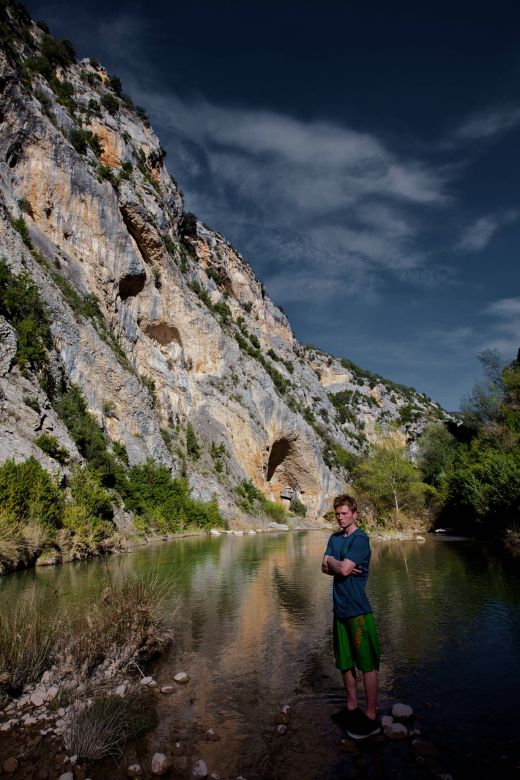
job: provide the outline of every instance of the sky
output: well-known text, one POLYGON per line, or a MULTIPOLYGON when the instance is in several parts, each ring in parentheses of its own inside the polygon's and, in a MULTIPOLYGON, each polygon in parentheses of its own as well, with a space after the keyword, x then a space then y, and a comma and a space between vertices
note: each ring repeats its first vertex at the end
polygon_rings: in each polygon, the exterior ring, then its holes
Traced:
POLYGON ((346 0, 227 0, 144 2, 92 0, 30 0, 26 4, 34 19, 45 20, 56 37, 71 39, 79 57, 92 57, 121 79, 124 91, 145 108, 167 154, 166 165, 184 193, 186 209, 224 235, 249 262, 276 304, 283 307, 298 339, 428 394, 449 410, 455 410, 481 374, 477 355, 486 349, 499 349, 506 361, 513 360, 520 345, 520 46, 520 5, 514 3, 350 2, 346 0))

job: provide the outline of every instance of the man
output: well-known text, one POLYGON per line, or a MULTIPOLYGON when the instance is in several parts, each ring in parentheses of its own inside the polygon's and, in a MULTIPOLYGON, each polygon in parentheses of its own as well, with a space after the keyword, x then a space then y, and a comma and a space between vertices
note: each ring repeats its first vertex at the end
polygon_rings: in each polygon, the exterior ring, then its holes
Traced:
POLYGON ((349 494, 335 497, 333 504, 340 531, 330 536, 322 563, 322 572, 334 576, 333 593, 333 607, 334 613, 333 632, 336 667, 340 669, 347 697, 347 703, 339 718, 345 724, 348 735, 355 739, 361 739, 380 732, 376 709, 380 652, 377 632, 371 606, 365 592, 371 554, 368 536, 357 525, 357 503, 349 494), (362 672, 366 703, 364 712, 357 707, 357 690, 355 666, 362 672))

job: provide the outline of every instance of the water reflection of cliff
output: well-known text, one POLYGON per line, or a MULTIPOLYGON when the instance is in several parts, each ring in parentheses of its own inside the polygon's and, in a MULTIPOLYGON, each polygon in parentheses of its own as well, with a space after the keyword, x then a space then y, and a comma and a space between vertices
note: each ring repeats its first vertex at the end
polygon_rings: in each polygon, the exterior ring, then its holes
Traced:
MULTIPOLYGON (((15 598, 23 589, 33 587, 46 594, 49 609, 89 604, 108 582, 151 570, 172 582, 176 605, 176 639, 172 650, 154 671, 160 682, 169 682, 174 672, 183 667, 192 678, 188 689, 179 689, 174 696, 161 699, 161 732, 167 741, 180 722, 190 722, 196 732, 213 725, 222 736, 222 742, 202 745, 204 754, 222 773, 270 777, 268 768, 278 748, 273 739, 273 713, 287 701, 303 725, 308 708, 324 716, 308 733, 308 750, 321 756, 319 745, 332 737, 326 708, 337 706, 341 693, 339 677, 333 667, 331 635, 331 579, 319 571, 328 533, 322 532, 234 537, 196 537, 147 548, 109 560, 28 572, 0 580, 0 597, 5 603, 15 598)), ((430 680, 425 670, 447 665, 447 659, 470 653, 483 623, 499 609, 518 618, 518 573, 504 571, 501 560, 473 543, 431 540, 424 543, 375 541, 368 590, 377 618, 383 646, 382 688, 391 691, 395 680, 409 679, 418 668, 426 681, 422 695, 427 696, 436 683, 435 673, 430 680)), ((503 621, 502 645, 510 644, 509 658, 520 657, 518 623, 503 621)))

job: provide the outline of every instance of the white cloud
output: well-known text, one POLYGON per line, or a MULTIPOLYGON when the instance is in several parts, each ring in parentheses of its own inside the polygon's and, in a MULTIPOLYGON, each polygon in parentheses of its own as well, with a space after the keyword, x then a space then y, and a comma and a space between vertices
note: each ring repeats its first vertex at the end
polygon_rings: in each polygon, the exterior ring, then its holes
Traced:
POLYGON ((458 244, 458 248, 463 251, 472 252, 478 252, 484 249, 489 243, 498 230, 516 221, 520 215, 517 210, 510 210, 501 214, 487 215, 479 218, 470 225, 466 227, 458 244))

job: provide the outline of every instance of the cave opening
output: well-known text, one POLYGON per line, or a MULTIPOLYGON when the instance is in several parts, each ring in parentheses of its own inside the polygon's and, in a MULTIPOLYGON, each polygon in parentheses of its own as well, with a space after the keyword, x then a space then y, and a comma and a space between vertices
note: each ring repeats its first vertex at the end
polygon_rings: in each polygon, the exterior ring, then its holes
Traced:
POLYGON ((269 456, 267 467, 267 473, 266 478, 268 482, 270 482, 277 468, 282 464, 289 454, 291 450, 291 443, 289 439, 285 438, 281 438, 273 443, 269 456))
POLYGON ((146 280, 146 273, 136 275, 126 275, 119 280, 119 297, 124 301, 131 297, 137 296, 144 288, 146 280))

